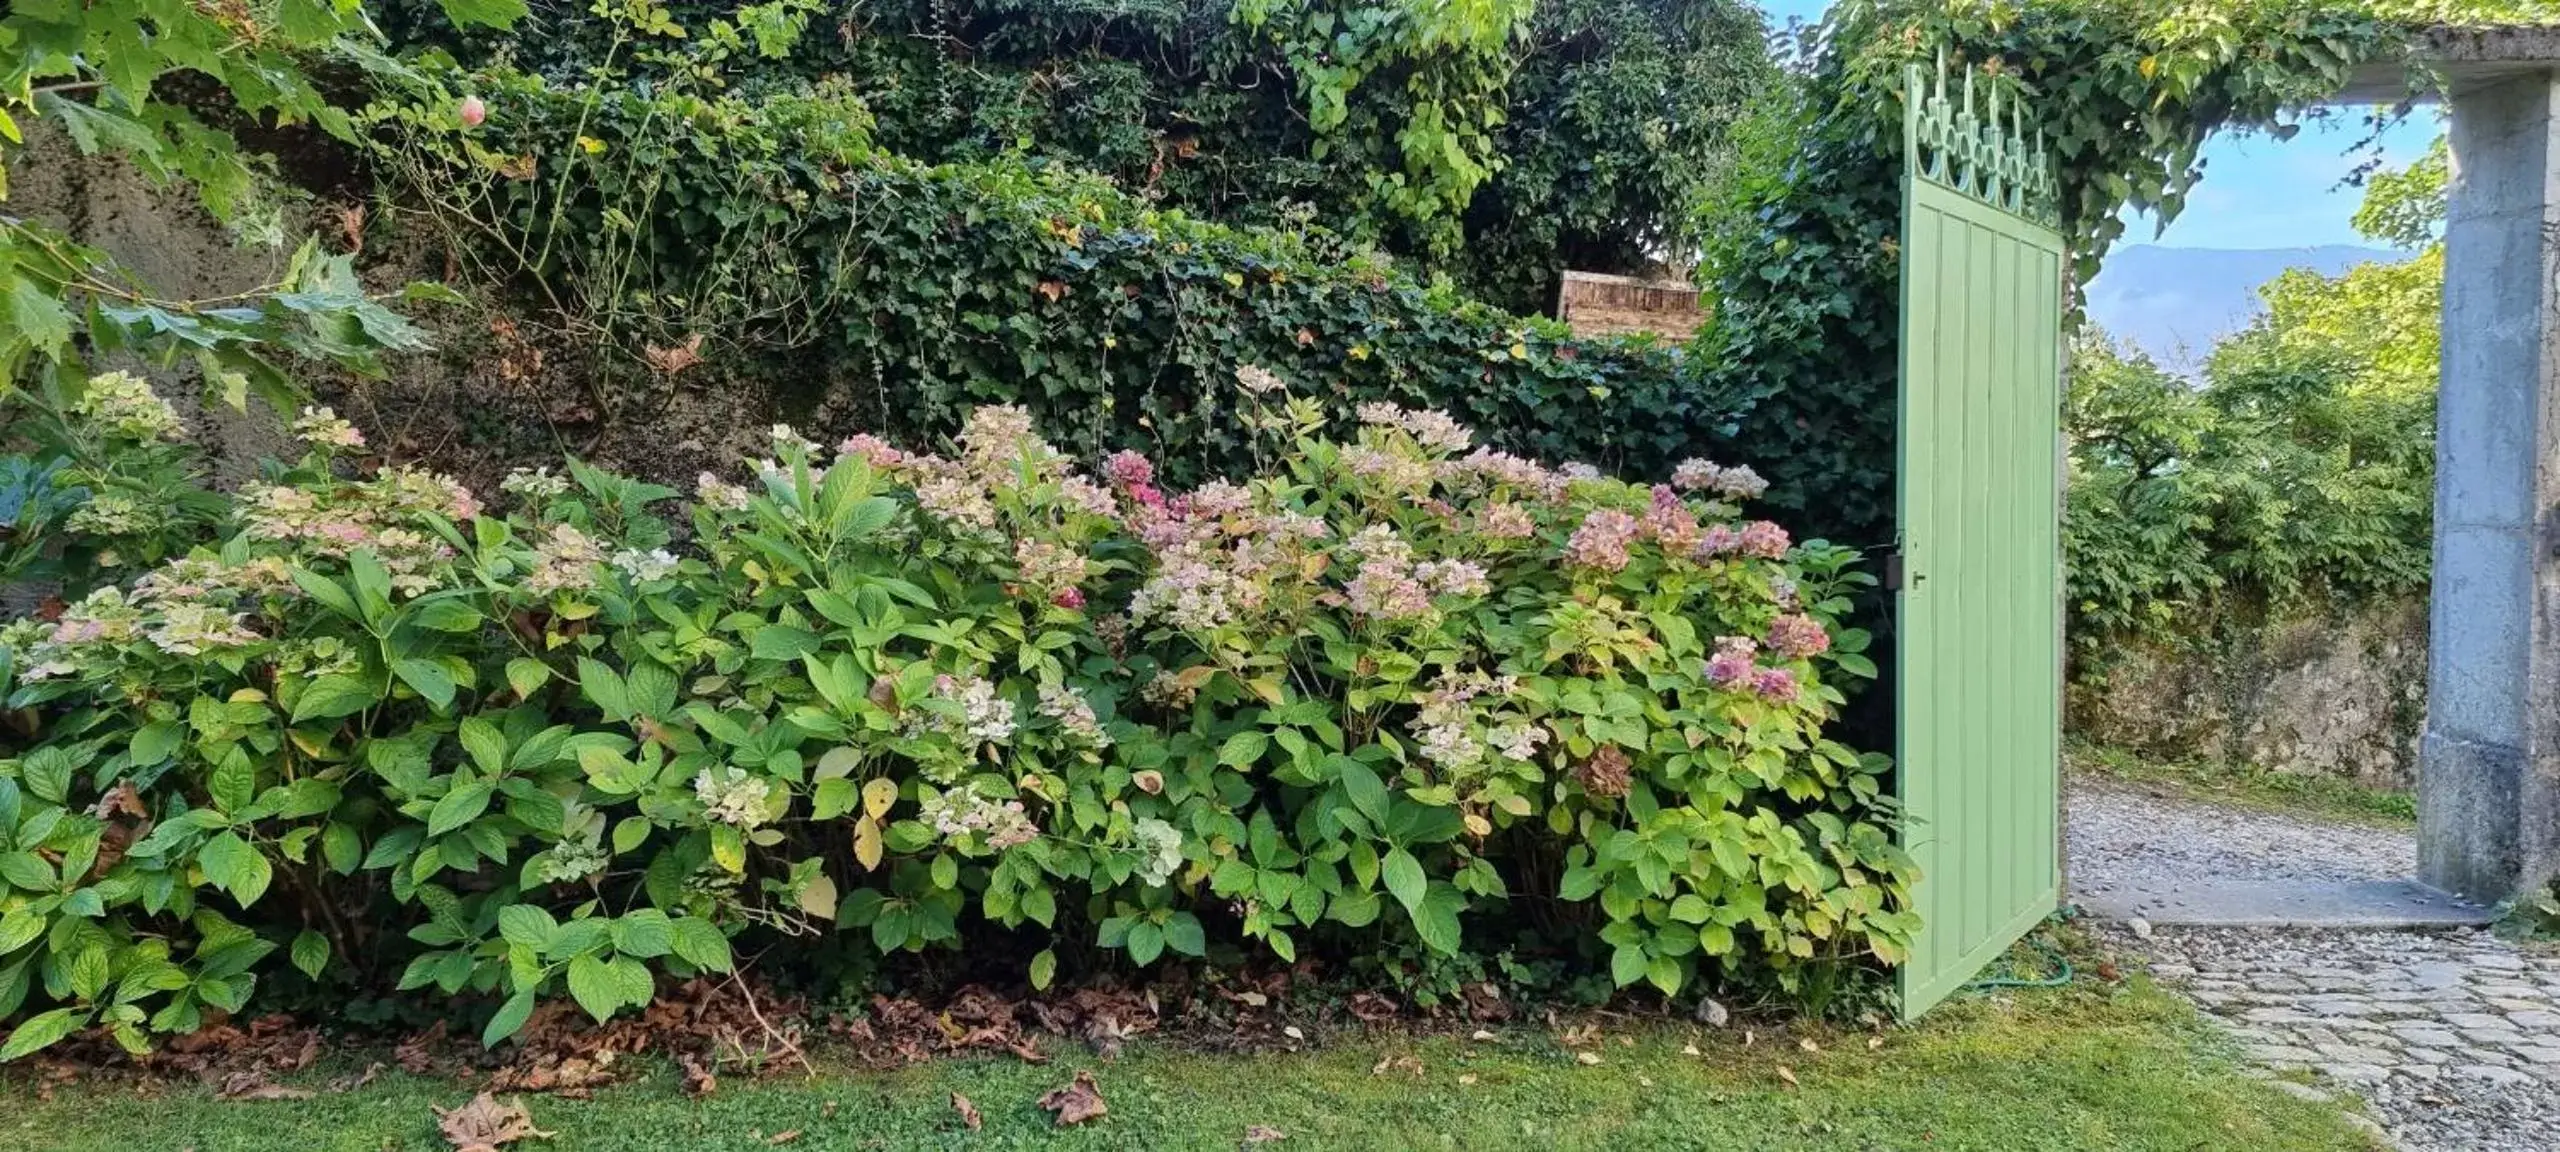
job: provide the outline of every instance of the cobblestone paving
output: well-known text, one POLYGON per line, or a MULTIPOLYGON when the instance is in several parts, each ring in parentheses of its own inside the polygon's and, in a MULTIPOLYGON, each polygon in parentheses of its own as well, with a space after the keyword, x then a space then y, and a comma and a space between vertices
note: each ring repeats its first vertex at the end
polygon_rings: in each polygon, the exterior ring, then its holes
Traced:
MULTIPOLYGON (((2186 993, 2239 1039, 2251 1060, 2366 1099, 2393 1141, 2407 1150, 2560 1151, 2560 951, 2523 947, 2471 930, 2435 933, 2277 929, 2209 929, 2160 926, 2138 940, 2131 931, 2109 931, 2113 940, 2148 955, 2154 976, 2186 993)), ((2408 843, 2406 833, 2295 817, 2229 813, 2129 787, 2074 788, 2068 830, 2076 880, 2084 859, 2102 875, 2207 867, 2225 878, 2298 879, 2306 868, 2347 880, 2394 874, 2358 867, 2393 868, 2408 843)))

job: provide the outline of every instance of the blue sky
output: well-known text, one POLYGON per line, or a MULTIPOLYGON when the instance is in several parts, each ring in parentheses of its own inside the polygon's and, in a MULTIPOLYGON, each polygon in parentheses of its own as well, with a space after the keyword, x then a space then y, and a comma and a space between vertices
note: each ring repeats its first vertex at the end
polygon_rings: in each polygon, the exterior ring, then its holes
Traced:
MULTIPOLYGON (((2339 186, 2363 159, 2352 151, 2369 133, 2358 110, 2342 109, 2328 118, 2311 120, 2292 140, 2279 141, 2267 136, 2220 136, 2208 144, 2204 156, 2205 178, 2192 193, 2187 208, 2156 238, 2152 221, 2137 221, 2130 228, 2125 242, 2206 248, 2286 248, 2333 244, 2367 244, 2348 223, 2363 194, 2360 188, 2339 186)), ((2384 161, 2399 166, 2421 157, 2440 130, 2436 112, 2423 108, 2381 138, 2384 161)), ((1774 21, 1818 17, 1828 0, 1758 0, 1774 21)))

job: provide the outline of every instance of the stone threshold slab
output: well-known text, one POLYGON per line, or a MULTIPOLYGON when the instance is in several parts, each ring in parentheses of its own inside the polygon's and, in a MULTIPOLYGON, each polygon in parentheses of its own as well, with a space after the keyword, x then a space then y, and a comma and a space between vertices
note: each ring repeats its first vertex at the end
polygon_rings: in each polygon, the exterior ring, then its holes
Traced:
POLYGON ((2181 879, 2074 888, 2066 895, 2088 914, 2104 920, 2143 919, 2154 925, 2296 928, 2415 929, 2481 926, 2494 921, 2492 910, 2410 880, 2325 881, 2319 880, 2209 880, 2181 879))

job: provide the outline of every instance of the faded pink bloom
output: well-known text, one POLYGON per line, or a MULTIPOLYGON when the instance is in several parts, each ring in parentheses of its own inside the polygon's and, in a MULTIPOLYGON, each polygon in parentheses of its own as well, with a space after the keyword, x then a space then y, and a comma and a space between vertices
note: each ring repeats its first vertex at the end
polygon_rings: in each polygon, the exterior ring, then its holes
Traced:
POLYGON ((1769 700, 1782 703, 1794 701, 1800 694, 1801 686, 1792 672, 1783 668, 1765 668, 1758 671, 1752 679, 1751 688, 1755 694, 1769 700))
POLYGON ((1143 454, 1124 449, 1105 458, 1102 467, 1103 476, 1114 485, 1126 489, 1152 485, 1154 478, 1154 466, 1143 454))
POLYGON ((875 469, 887 470, 897 468, 909 460, 908 454, 888 444, 885 440, 866 432, 849 437, 838 444, 839 455, 861 459, 875 469))
POLYGON ((1483 566, 1471 562, 1459 560, 1424 561, 1414 567, 1414 577, 1430 589, 1434 595, 1483 596, 1489 589, 1489 583, 1483 566))
POLYGON ((1569 539, 1565 552, 1567 563, 1613 572, 1623 570, 1629 562, 1628 545, 1636 536, 1639 526, 1634 516, 1615 509, 1596 509, 1589 513, 1569 539))
POLYGON ((486 105, 480 97, 473 95, 464 97, 460 104, 459 115, 461 122, 468 128, 476 128, 485 121, 487 113, 486 105))
POLYGON ((1707 663, 1705 673, 1708 682, 1717 688, 1734 689, 1750 681, 1755 672, 1756 643, 1747 637, 1727 636, 1717 639, 1713 655, 1707 663))
POLYGON ((1117 519, 1117 508, 1110 494, 1104 489, 1081 476, 1070 476, 1060 481, 1059 497, 1064 504, 1086 515, 1109 519, 1117 519))
POLYGON ((1643 536, 1658 543, 1666 553, 1679 554, 1693 548, 1701 533, 1696 518, 1671 487, 1658 485, 1651 490, 1651 506, 1642 521, 1641 528, 1643 536))
POLYGON ((1737 543, 1738 549, 1743 555, 1764 559, 1779 559, 1784 557, 1791 543, 1787 532, 1776 523, 1764 520, 1747 523, 1742 529, 1737 543))
POLYGON ((1804 659, 1828 651, 1832 640, 1819 622, 1803 614, 1781 615, 1771 624, 1767 643, 1772 650, 1789 659, 1804 659))
POLYGON ((1537 526, 1533 517, 1524 507, 1509 503, 1497 503, 1484 507, 1480 512, 1480 531, 1487 536, 1499 539, 1522 539, 1534 534, 1537 526))

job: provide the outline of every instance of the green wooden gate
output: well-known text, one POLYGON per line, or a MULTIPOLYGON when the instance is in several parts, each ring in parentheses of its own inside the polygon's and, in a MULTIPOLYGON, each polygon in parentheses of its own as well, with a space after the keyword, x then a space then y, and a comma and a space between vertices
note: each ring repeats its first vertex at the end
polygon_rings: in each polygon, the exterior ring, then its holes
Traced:
POLYGON ((2061 645, 2059 524, 2062 238, 2053 225, 2054 181, 2040 142, 2032 149, 2014 123, 2003 126, 1996 100, 1978 116, 1970 70, 1959 99, 1949 99, 1943 63, 1931 79, 1915 66, 1907 75, 1900 354, 1899 579, 1897 610, 1897 755, 1906 844, 1923 872, 1914 894, 1923 925, 1899 977, 1902 1012, 1915 1017, 1967 982, 2055 908, 2059 890, 2058 812, 2061 645))

